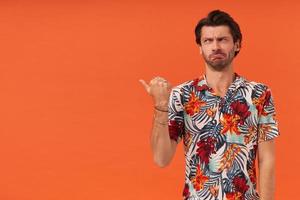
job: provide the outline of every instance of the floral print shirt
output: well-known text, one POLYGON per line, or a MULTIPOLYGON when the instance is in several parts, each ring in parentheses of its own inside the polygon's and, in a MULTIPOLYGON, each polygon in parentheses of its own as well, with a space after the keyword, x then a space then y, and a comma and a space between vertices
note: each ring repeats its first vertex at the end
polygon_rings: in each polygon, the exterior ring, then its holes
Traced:
POLYGON ((185 178, 185 185, 183 191, 183 199, 188 200, 255 200, 260 198, 256 189, 256 177, 255 162, 258 144, 261 142, 273 139, 279 135, 272 96, 269 88, 264 84, 248 81, 235 73, 235 78, 224 97, 217 96, 212 89, 207 84, 205 75, 192 81, 188 81, 172 89, 170 97, 169 108, 169 132, 170 138, 178 142, 182 140, 184 145, 186 165, 185 178))

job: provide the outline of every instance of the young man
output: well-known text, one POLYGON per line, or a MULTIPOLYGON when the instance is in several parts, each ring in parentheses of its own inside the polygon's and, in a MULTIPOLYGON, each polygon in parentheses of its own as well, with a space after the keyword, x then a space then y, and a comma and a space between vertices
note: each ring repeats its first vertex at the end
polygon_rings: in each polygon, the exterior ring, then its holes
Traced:
POLYGON ((153 97, 155 113, 151 138, 151 145, 154 156, 155 163, 162 167, 168 165, 172 159, 179 141, 183 140, 186 161, 185 186, 183 192, 184 199, 204 200, 208 199, 215 200, 254 200, 258 199, 265 200, 274 200, 274 138, 279 136, 272 96, 269 88, 265 84, 249 81, 234 72, 232 61, 239 52, 241 47, 242 35, 238 24, 225 12, 216 10, 209 13, 207 17, 199 21, 195 29, 196 41, 205 62, 205 75, 182 84, 172 89, 170 85, 165 79, 158 77, 151 80, 149 84, 141 80, 147 92, 153 97), (257 187, 255 159, 258 154, 259 177, 260 193, 258 193, 257 187))

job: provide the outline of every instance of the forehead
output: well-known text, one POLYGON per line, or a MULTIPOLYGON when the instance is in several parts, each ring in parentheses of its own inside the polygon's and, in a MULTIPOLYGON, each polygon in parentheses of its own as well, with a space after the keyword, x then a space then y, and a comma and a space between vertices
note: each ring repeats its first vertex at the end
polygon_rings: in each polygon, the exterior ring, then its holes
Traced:
POLYGON ((222 25, 218 26, 203 26, 201 30, 201 37, 203 38, 207 38, 224 37, 232 37, 229 27, 225 25, 222 25))

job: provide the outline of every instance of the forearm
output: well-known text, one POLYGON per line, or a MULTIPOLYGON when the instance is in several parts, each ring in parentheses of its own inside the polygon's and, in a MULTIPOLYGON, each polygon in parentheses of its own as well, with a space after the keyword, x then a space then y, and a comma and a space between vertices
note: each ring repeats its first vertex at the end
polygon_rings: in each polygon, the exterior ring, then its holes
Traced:
POLYGON ((170 163, 174 153, 174 148, 173 150, 172 142, 169 136, 168 123, 168 112, 163 112, 155 110, 155 114, 153 120, 153 124, 151 138, 151 146, 154 158, 155 163, 161 167, 163 167, 170 163))
POLYGON ((260 190, 260 194, 261 200, 274 200, 275 184, 275 171, 274 167, 275 163, 273 158, 268 159, 270 160, 265 160, 260 162, 259 165, 259 172, 260 190))

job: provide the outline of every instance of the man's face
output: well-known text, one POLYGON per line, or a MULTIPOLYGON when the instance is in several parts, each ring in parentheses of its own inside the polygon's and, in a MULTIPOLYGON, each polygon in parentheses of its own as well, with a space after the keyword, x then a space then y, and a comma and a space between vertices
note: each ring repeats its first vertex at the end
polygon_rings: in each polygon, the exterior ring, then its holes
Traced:
POLYGON ((206 26, 202 27, 200 52, 202 55, 206 63, 212 68, 217 71, 221 71, 228 66, 229 66, 233 59, 235 54, 235 52, 239 50, 239 40, 235 43, 233 42, 233 38, 231 34, 228 26, 222 25, 220 26, 206 26))

